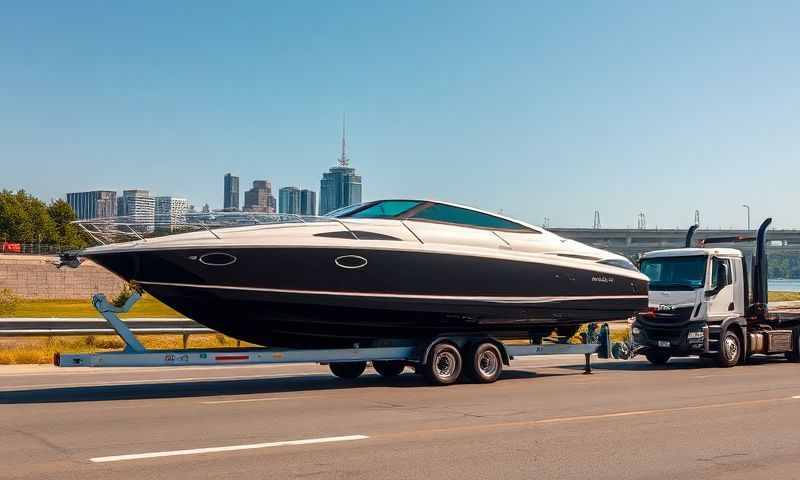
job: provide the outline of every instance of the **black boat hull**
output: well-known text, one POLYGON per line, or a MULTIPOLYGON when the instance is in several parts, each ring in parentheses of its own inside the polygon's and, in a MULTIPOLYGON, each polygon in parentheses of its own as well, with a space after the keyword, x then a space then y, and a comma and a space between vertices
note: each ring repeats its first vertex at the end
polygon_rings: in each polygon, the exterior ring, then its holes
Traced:
POLYGON ((335 248, 264 248, 232 247, 220 249, 197 248, 111 252, 87 256, 129 281, 137 282, 144 290, 193 320, 233 337, 261 345, 311 348, 329 346, 372 345, 376 340, 417 338, 457 332, 480 332, 512 337, 543 334, 555 327, 569 327, 588 322, 625 319, 647 308, 647 282, 631 277, 557 265, 500 258, 412 251, 335 248))

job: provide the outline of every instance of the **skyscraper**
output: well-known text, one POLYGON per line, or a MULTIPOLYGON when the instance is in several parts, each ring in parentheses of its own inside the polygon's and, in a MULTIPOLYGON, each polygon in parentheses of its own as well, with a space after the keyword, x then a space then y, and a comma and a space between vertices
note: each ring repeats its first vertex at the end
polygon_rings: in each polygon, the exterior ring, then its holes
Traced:
POLYGON ((112 191, 89 191, 85 192, 66 193, 67 202, 72 208, 79 220, 108 217, 114 217, 117 213, 117 201, 116 192, 112 191))
POLYGON ((329 168, 329 172, 323 173, 320 185, 320 206, 319 211, 321 215, 346 206, 361 203, 362 193, 362 180, 360 175, 357 175, 355 169, 349 166, 349 160, 346 155, 346 133, 344 121, 343 120, 342 139, 342 151, 341 156, 338 160, 338 166, 329 168))
POLYGON ((257 180, 253 182, 253 187, 244 193, 244 204, 243 211, 254 212, 275 213, 275 197, 272 195, 271 184, 268 180, 257 180))
POLYGON ((188 208, 188 200, 169 196, 159 196, 155 198, 155 221, 161 229, 171 230, 177 225, 186 224, 186 215, 188 208))
POLYGON ((224 194, 223 209, 227 211, 235 211, 239 210, 239 176, 234 176, 230 173, 226 173, 224 177, 224 194))
POLYGON ((279 213, 288 214, 300 214, 301 200, 300 188, 289 186, 291 187, 284 187, 279 190, 279 213))
POLYGON ((127 216, 130 223, 142 226, 136 229, 142 232, 152 232, 154 227, 155 219, 155 200, 147 190, 124 190, 122 199, 123 205, 122 209, 123 215, 127 216))
POLYGON ((306 189, 302 189, 300 192, 300 214, 303 215, 312 216, 316 215, 316 192, 306 189))

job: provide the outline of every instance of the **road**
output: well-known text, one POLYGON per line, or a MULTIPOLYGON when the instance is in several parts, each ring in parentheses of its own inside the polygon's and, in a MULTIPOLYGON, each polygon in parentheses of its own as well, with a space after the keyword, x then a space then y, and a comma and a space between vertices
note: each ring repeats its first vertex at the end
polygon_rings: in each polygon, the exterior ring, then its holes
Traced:
POLYGON ((177 479, 218 478, 477 478, 529 479, 534 478, 650 479, 681 478, 797 478, 800 467, 800 365, 768 360, 732 369, 710 368, 698 360, 679 360, 667 368, 654 368, 641 361, 596 361, 594 375, 582 375, 582 356, 520 358, 496 384, 429 387, 411 373, 387 381, 371 372, 351 383, 332 378, 325 367, 315 365, 106 369, 57 369, 46 366, 0 367, 0 478, 52 478, 177 479))

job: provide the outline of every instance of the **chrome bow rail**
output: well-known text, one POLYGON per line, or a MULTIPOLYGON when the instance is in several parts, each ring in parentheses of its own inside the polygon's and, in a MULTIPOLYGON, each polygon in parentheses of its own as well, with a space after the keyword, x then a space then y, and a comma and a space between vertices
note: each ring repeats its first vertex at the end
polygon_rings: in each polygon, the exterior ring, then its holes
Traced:
POLYGON ((213 213, 190 213, 170 222, 144 220, 140 217, 134 216, 111 217, 80 220, 72 222, 96 242, 101 245, 105 245, 127 241, 145 241, 149 238, 188 232, 205 231, 221 240, 218 230, 224 228, 263 225, 322 222, 336 222, 351 234, 354 239, 358 239, 355 233, 343 222, 339 218, 322 216, 307 216, 292 214, 281 214, 253 212, 215 212, 213 213))

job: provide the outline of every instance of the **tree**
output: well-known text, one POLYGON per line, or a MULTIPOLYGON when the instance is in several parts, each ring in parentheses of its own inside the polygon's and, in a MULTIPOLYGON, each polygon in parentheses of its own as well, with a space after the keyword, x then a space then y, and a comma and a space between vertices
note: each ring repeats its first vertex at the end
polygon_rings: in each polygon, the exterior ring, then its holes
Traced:
POLYGON ((79 228, 70 223, 77 218, 75 213, 71 206, 63 200, 59 199, 51 203, 48 207, 49 216, 53 219, 60 238, 60 244, 67 248, 81 248, 85 246, 86 242, 81 234, 79 228))
POLYGON ((62 245, 69 248, 78 248, 85 246, 86 242, 75 226, 69 223, 75 219, 75 214, 69 205, 62 200, 53 201, 49 207, 42 201, 22 190, 15 193, 4 189, 0 194, 0 238, 11 242, 62 245))

